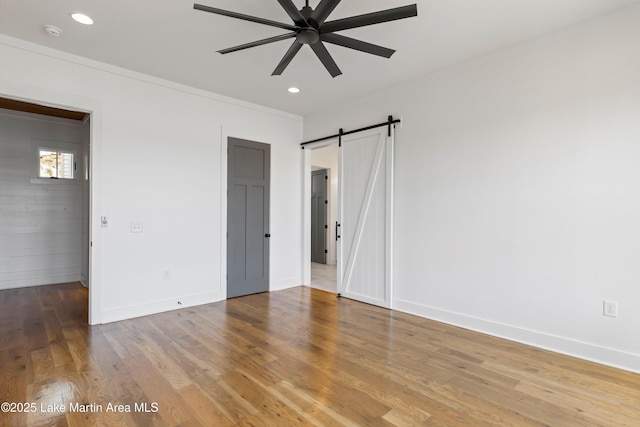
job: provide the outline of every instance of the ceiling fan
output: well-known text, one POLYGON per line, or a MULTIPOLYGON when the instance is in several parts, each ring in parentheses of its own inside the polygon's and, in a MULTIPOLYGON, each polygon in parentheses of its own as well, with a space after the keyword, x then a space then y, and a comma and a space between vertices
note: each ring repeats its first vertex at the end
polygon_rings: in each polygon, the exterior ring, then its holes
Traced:
POLYGON ((417 16, 417 5, 415 4, 350 17, 326 22, 325 21, 341 0, 321 0, 316 9, 310 8, 308 0, 302 9, 298 10, 292 0, 277 0, 291 18, 295 24, 283 23, 199 4, 194 4, 194 9, 275 27, 290 31, 289 33, 217 51, 224 54, 288 39, 295 38, 295 40, 271 75, 281 75, 303 45, 308 44, 333 78, 342 73, 326 48, 323 42, 329 43, 387 58, 391 57, 395 51, 387 48, 337 34, 334 32, 417 16))

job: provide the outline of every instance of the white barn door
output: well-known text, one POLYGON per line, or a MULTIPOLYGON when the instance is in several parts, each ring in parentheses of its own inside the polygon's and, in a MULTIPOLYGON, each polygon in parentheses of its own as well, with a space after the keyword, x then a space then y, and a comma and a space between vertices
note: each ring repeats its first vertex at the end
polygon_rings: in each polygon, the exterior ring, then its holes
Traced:
POLYGON ((340 164, 339 242, 338 249, 338 292, 341 296, 384 307, 391 308, 392 274, 392 246, 393 130, 390 137, 386 126, 342 137, 340 164))

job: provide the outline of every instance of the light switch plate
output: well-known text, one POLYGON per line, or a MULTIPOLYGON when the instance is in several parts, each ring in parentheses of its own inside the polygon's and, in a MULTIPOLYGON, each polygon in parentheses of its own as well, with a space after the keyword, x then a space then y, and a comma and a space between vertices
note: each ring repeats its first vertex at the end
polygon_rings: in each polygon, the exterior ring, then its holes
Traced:
POLYGON ((618 303, 614 301, 604 300, 603 307, 603 315, 609 317, 618 317, 618 303))

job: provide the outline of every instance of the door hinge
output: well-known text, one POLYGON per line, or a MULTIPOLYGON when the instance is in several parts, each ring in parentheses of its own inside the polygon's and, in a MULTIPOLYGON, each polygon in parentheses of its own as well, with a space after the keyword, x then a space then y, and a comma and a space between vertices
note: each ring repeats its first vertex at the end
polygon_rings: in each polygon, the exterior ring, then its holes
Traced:
POLYGON ((328 250, 325 249, 324 252, 326 255, 328 252, 328 250))
POLYGON ((327 229, 328 229, 328 225, 325 225, 324 228, 327 229))
POLYGON ((328 204, 328 200, 325 200, 325 204, 328 204))
POLYGON ((325 176, 325 179, 328 179, 328 176, 325 176))

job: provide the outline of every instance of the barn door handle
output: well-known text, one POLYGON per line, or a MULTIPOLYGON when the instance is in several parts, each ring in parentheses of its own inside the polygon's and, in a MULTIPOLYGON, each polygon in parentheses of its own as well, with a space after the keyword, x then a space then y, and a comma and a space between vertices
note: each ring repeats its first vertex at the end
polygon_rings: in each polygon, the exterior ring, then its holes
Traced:
POLYGON ((341 237, 339 233, 339 229, 341 225, 337 222, 336 223, 335 229, 336 241, 341 237))
POLYGON ((272 236, 269 234, 265 234, 265 238, 269 238, 272 236))

